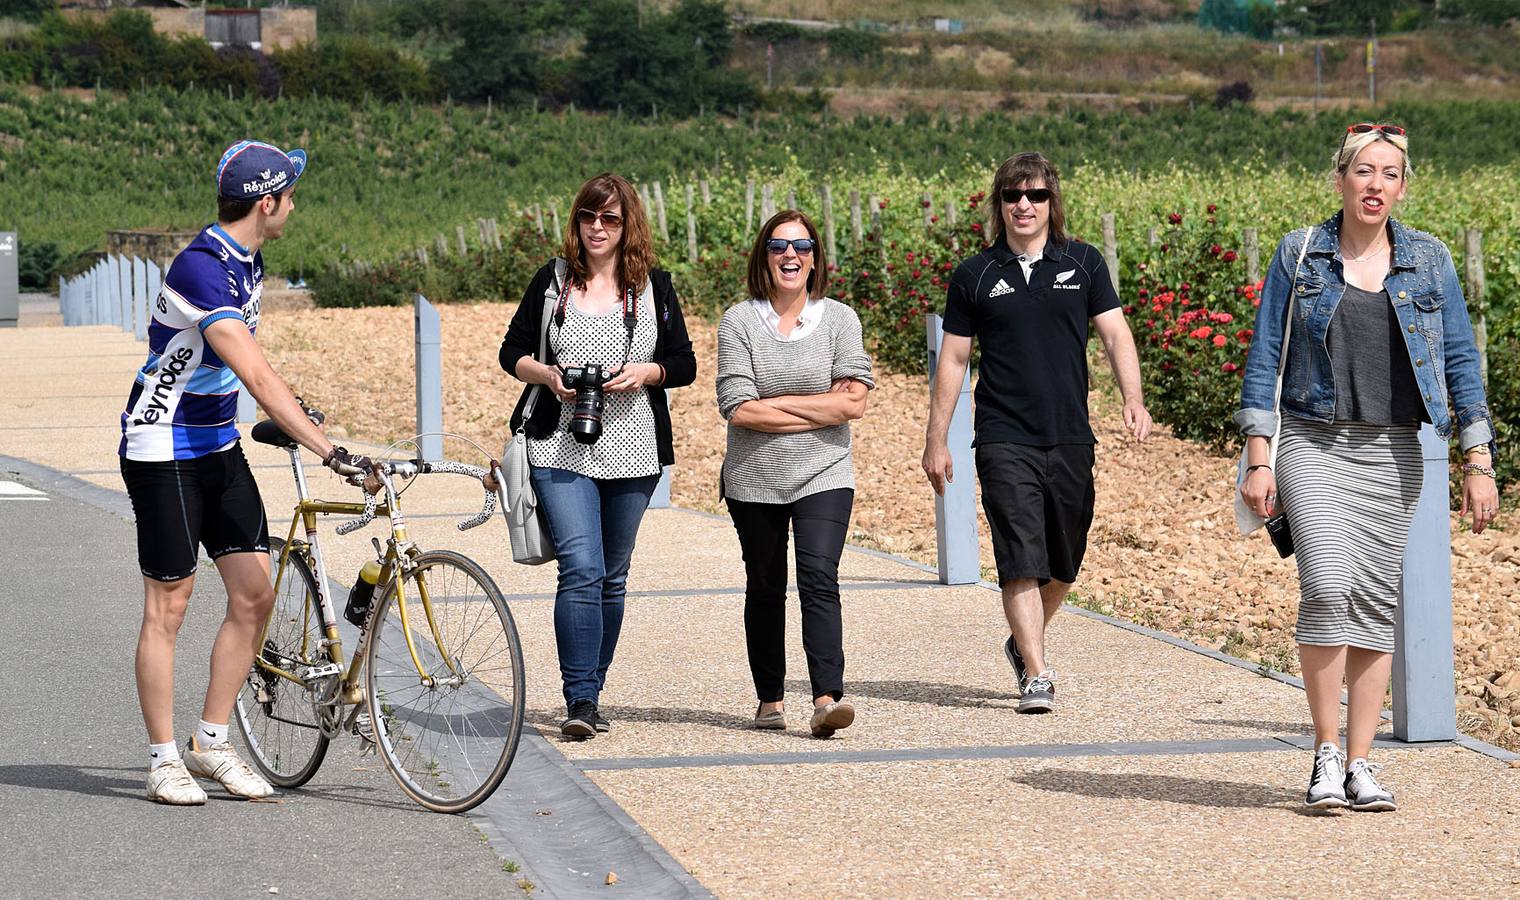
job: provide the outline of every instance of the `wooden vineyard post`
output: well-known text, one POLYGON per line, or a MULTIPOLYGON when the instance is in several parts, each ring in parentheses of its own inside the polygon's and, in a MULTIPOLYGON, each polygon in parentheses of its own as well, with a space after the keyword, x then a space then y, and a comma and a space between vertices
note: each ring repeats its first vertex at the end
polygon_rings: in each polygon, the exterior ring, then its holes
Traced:
POLYGON ((863 229, 860 192, 852 189, 850 193, 850 208, 852 232, 852 249, 858 252, 861 246, 863 238, 863 229))
POLYGON ((1245 258, 1247 277, 1248 283, 1253 285, 1261 280, 1260 264, 1259 233, 1257 228, 1251 227, 1243 230, 1242 240, 1243 254, 1245 258))
POLYGON ((685 186, 687 254, 689 263, 694 264, 698 261, 698 247, 695 210, 694 191, 692 184, 688 183, 685 186))
POLYGON ((821 201, 825 246, 828 260, 837 264, 836 226, 833 211, 832 187, 827 181, 821 187, 821 201))
POLYGON ((746 181, 745 219, 745 229, 746 233, 752 232, 754 228, 755 194, 755 183, 752 177, 746 181))
POLYGON ((1115 231, 1115 217, 1113 213, 1106 213, 1101 216, 1103 243, 1103 255, 1108 268, 1111 282, 1116 295, 1119 290, 1119 279, 1117 249, 1115 231))
POLYGON ((1484 385, 1488 386, 1488 367, 1486 313, 1486 280, 1482 246, 1482 231, 1477 229, 1467 229, 1465 235, 1465 270, 1467 293, 1466 299, 1473 318, 1474 336, 1478 354, 1481 378, 1484 385))
POLYGON ((653 184, 653 194, 661 243, 669 243, 669 237, 667 213, 661 181, 655 180, 653 184))

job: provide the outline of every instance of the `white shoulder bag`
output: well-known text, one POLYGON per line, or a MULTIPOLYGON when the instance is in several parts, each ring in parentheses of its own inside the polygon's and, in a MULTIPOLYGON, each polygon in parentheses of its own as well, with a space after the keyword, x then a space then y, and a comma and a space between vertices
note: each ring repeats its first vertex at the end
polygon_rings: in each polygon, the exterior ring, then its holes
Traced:
MULTIPOLYGON (((529 392, 518 428, 508 439, 504 448, 502 470, 497 473, 500 505, 508 527, 513 561, 527 565, 539 565, 556 559, 556 552, 530 480, 530 467, 525 429, 530 419, 543 386, 536 384, 525 389, 529 392)), ((558 289, 545 296, 539 348, 536 359, 541 362, 547 359, 547 334, 553 311, 554 296, 567 288, 567 263, 562 259, 555 259, 555 282, 558 289)))
MULTIPOLYGON (((1268 465, 1275 471, 1281 424, 1280 400, 1289 343, 1295 312, 1297 281, 1304 257, 1314 230, 1312 225, 1307 231, 1295 267, 1293 279, 1290 283, 1286 321, 1279 356, 1273 410, 1276 422, 1273 434, 1269 441, 1268 465)), ((1248 535, 1263 527, 1267 520, 1250 508, 1240 490, 1246 478, 1248 465, 1248 450, 1243 446, 1237 470, 1236 488, 1234 498, 1234 510, 1237 527, 1242 535, 1248 535)))

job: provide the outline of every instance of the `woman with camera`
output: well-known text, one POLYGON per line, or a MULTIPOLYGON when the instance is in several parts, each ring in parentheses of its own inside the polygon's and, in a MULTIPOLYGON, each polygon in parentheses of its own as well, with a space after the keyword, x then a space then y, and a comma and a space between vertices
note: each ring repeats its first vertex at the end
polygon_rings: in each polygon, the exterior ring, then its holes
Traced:
POLYGON ((531 281, 505 335, 499 357, 503 369, 528 385, 511 418, 511 429, 525 428, 532 481, 559 564, 554 622, 567 714, 560 731, 569 737, 588 738, 611 727, 598 706, 623 619, 627 575, 639 525, 664 466, 674 464, 672 430, 665 390, 693 383, 697 365, 669 273, 657 269, 647 218, 636 191, 624 178, 606 172, 583 184, 575 198, 560 257, 544 265, 531 281), (534 358, 547 328, 546 359, 534 358), (527 422, 522 419, 531 394, 538 394, 527 422))
POLYGON ((838 570, 852 507, 854 488, 849 422, 862 417, 873 380, 858 318, 851 308, 823 295, 828 265, 814 225, 801 211, 782 210, 765 223, 749 255, 747 286, 750 298, 727 309, 719 324, 717 392, 719 411, 729 424, 721 487, 740 539, 747 576, 744 619, 749 660, 758 702, 754 727, 784 730, 785 626, 788 527, 795 534, 797 579, 802 611, 802 630, 813 699, 810 732, 823 739, 854 722, 855 710, 843 697, 844 662, 838 570))
POLYGON ((1485 396, 1471 322, 1449 250, 1439 239, 1390 218, 1392 208, 1404 198, 1411 171, 1404 128, 1368 123, 1349 126, 1333 159, 1333 182, 1343 206, 1331 219, 1283 238, 1266 277, 1235 421, 1247 437, 1247 468, 1240 490, 1244 501, 1261 517, 1285 510, 1300 579, 1301 598, 1296 634, 1317 747, 1305 803, 1316 809, 1394 810, 1394 796, 1380 785, 1367 761, 1389 681, 1404 552, 1424 479, 1419 427, 1428 421, 1442 438, 1457 437, 1464 456, 1462 514, 1472 511, 1475 534, 1494 520, 1498 505, 1492 460, 1494 431, 1485 396), (1345 753, 1338 740, 1342 680, 1348 693, 1345 753), (1275 464, 1269 440, 1278 434, 1275 464))

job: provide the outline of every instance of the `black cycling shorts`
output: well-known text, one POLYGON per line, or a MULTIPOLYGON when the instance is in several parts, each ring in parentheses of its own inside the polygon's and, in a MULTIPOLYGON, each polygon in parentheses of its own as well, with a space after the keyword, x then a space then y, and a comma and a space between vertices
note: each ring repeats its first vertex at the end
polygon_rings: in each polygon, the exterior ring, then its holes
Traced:
POLYGON ((999 442, 976 445, 975 456, 984 509, 990 526, 999 582, 1025 578, 1035 579, 1042 585, 1053 579, 1068 583, 1075 582, 1086 552, 1088 532, 1094 515, 1095 488, 1093 478, 1094 446, 1073 444, 1041 447, 999 442))
POLYGON ((197 545, 202 545, 212 560, 233 552, 269 552, 267 523, 259 490, 239 443, 230 448, 191 459, 143 462, 121 458, 121 471, 136 517, 139 564, 144 577, 169 583, 194 575, 198 559, 197 545))

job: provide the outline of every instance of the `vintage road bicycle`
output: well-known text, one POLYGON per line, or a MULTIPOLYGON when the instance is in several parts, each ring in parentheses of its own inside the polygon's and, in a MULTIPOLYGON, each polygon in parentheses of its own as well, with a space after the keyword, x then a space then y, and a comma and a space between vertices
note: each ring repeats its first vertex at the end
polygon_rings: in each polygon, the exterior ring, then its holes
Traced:
MULTIPOLYGON (((250 673, 236 700, 235 717, 254 764, 275 786, 292 789, 308 782, 321 765, 331 740, 346 732, 358 736, 377 753, 404 792, 426 809, 460 814, 484 801, 502 782, 515 756, 525 711, 524 669, 517 629, 502 593, 482 567, 464 555, 446 550, 422 550, 409 537, 397 486, 424 475, 447 472, 482 479, 485 469, 452 461, 388 460, 375 463, 380 491, 366 494, 363 503, 313 499, 308 488, 299 447, 271 420, 254 426, 252 439, 288 451, 298 496, 287 537, 270 540, 271 574, 277 596, 250 673), (390 520, 389 540, 371 539, 376 553, 354 583, 374 583, 373 599, 355 638, 353 655, 345 662, 340 630, 353 631, 337 614, 318 535, 317 517, 334 514, 359 516, 336 527, 338 535, 350 534, 382 516, 390 520)), ((487 489, 482 511, 457 525, 461 531, 485 523, 494 511, 497 494, 487 489)), ((363 475, 348 480, 362 488, 363 475)))

